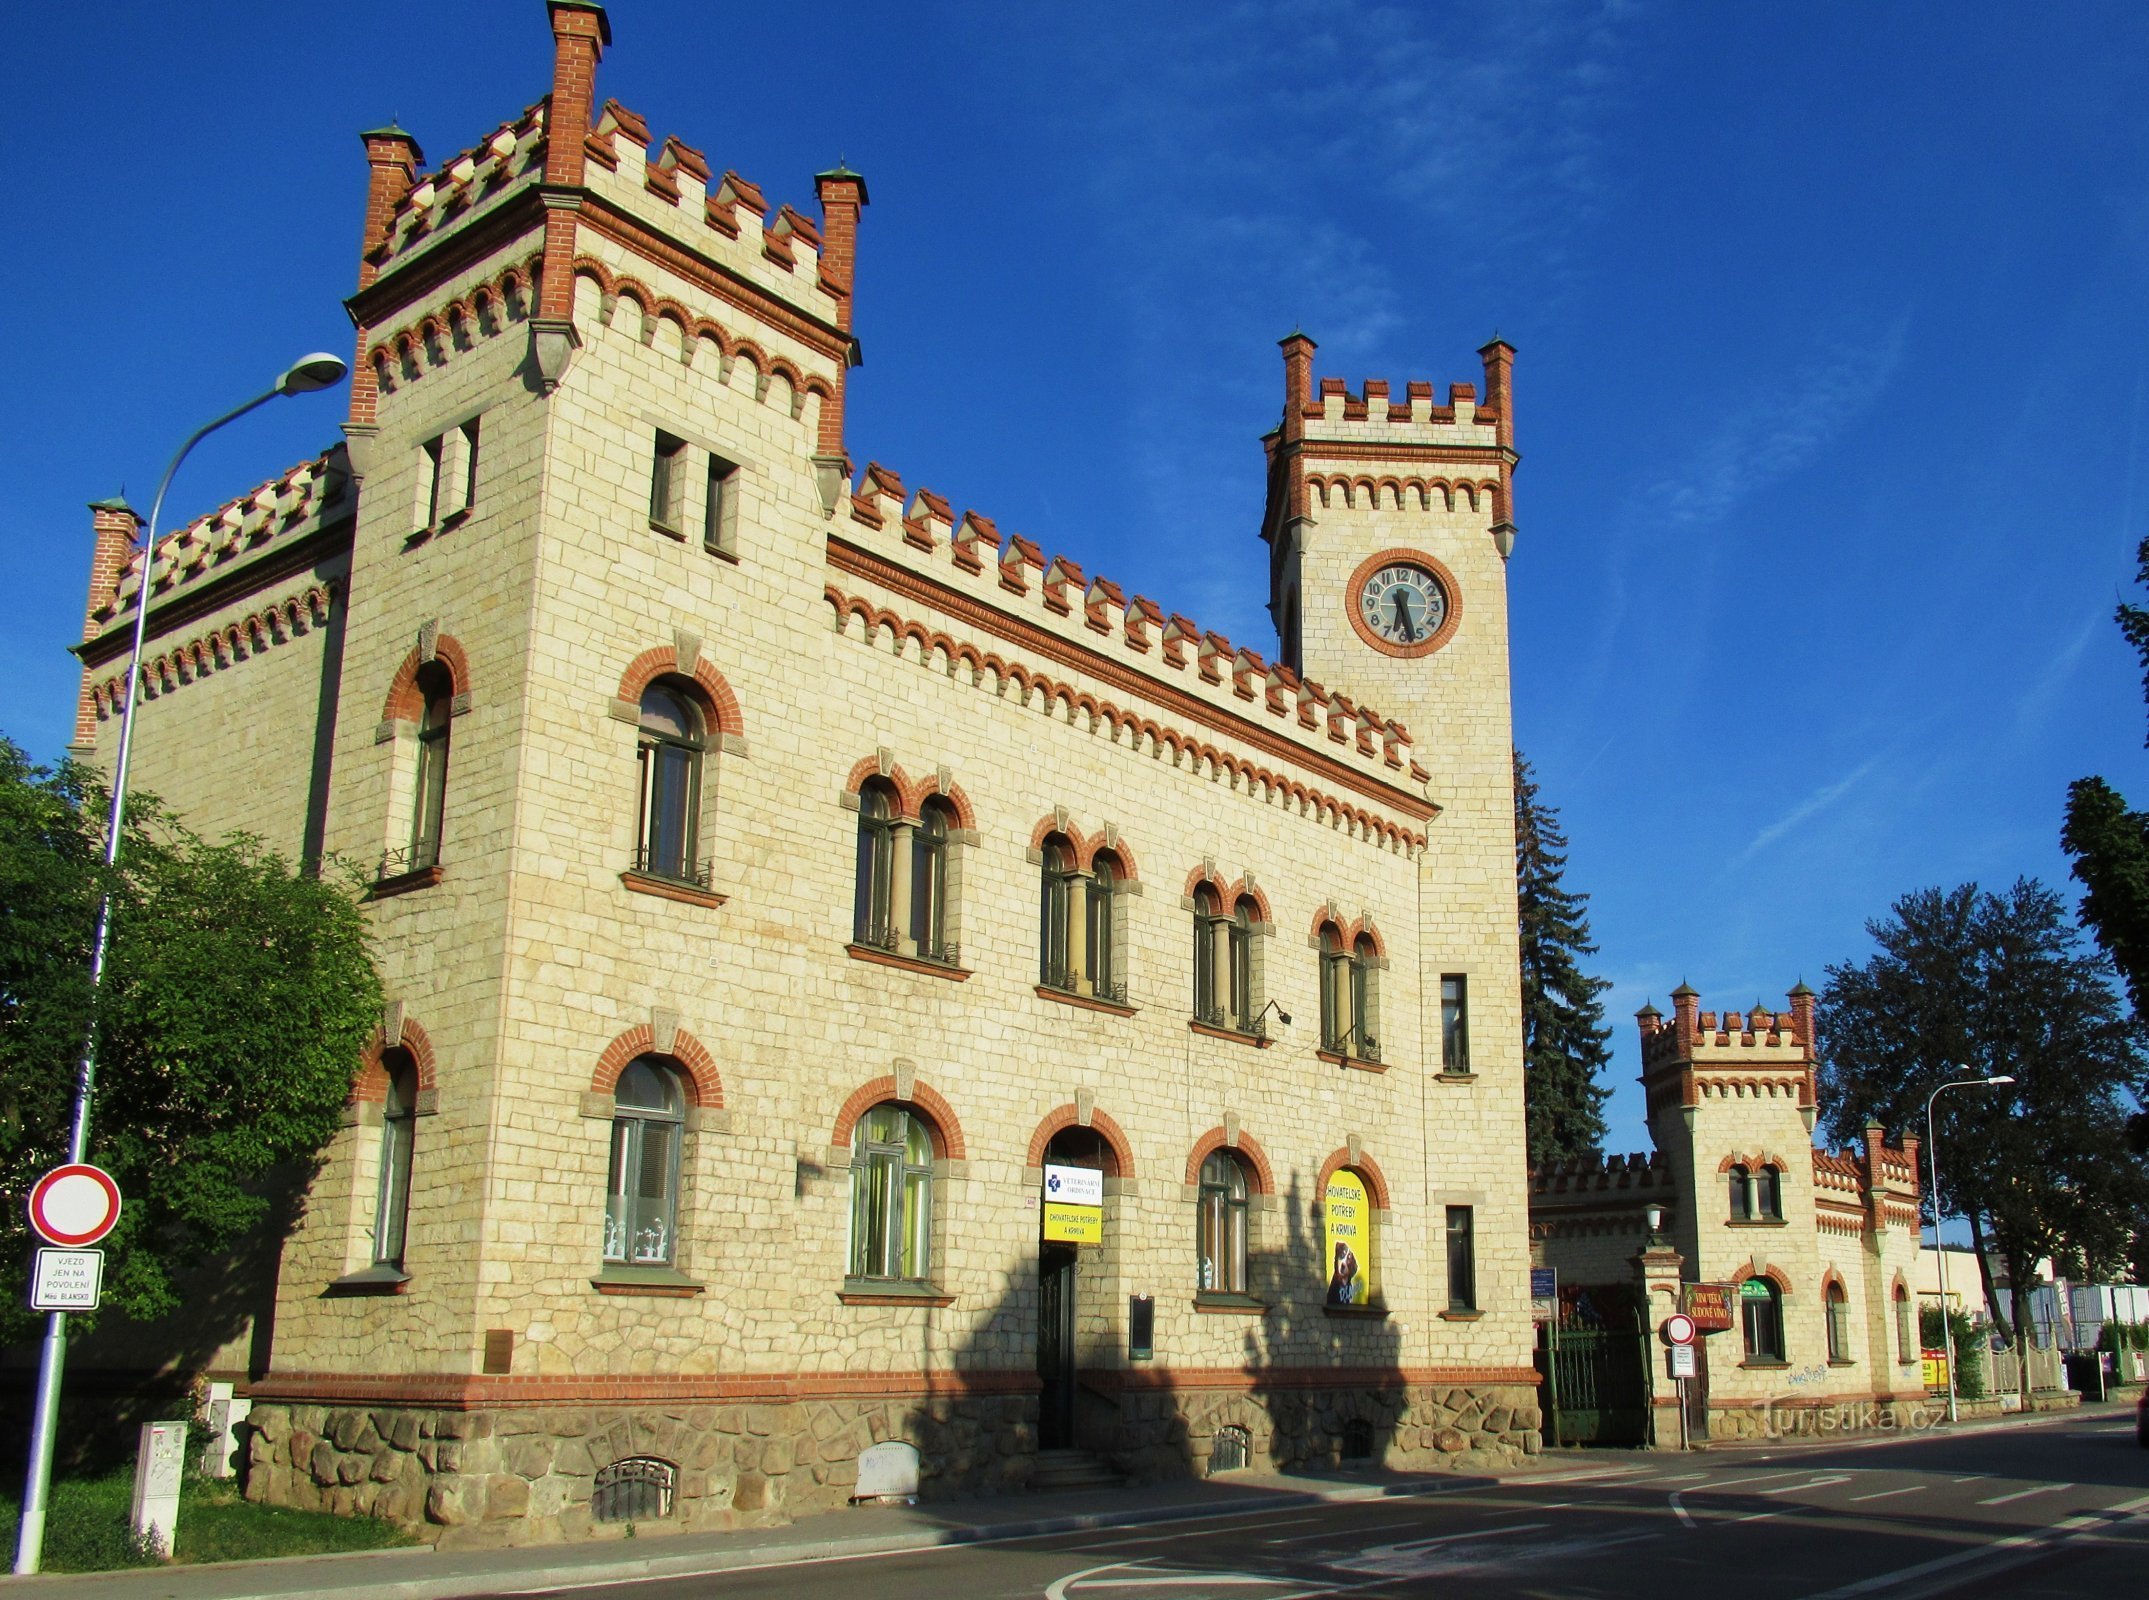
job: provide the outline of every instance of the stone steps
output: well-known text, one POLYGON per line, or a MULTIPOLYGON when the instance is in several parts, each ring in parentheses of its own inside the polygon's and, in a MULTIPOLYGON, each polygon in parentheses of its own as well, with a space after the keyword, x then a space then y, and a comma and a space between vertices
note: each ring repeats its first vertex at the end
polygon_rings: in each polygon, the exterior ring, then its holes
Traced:
POLYGON ((1078 1449, 1049 1449, 1037 1451, 1031 1485, 1034 1490, 1047 1491, 1121 1487, 1124 1481, 1122 1476, 1089 1451, 1078 1449))

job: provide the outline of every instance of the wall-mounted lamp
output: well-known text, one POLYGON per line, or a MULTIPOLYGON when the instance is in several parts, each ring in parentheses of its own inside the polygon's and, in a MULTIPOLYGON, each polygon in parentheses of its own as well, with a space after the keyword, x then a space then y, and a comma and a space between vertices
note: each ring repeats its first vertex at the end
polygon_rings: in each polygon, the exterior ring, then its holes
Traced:
POLYGON ((1292 1018, 1290 1014, 1282 1009, 1278 1001, 1270 1000, 1256 1014, 1255 1020, 1257 1024, 1270 1010, 1274 1010, 1280 1022, 1287 1027, 1292 1025, 1292 1018))
POLYGON ((1645 1206, 1644 1214, 1648 1232, 1646 1242, 1650 1247, 1664 1243, 1662 1231, 1666 1208, 1660 1203, 1651 1203, 1645 1206))

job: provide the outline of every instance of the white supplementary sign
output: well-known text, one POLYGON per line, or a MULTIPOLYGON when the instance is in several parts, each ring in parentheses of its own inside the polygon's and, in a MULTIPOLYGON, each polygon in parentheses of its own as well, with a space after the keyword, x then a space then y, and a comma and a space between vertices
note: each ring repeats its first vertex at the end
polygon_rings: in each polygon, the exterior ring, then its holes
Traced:
POLYGON ((1046 1165, 1044 1169, 1044 1195, 1047 1200, 1063 1204, 1101 1206, 1104 1200, 1102 1171, 1093 1169, 1054 1165, 1046 1165))
POLYGON ((95 1310, 99 1304, 103 1258, 103 1251, 39 1249, 36 1253, 31 1309, 42 1312, 95 1310))
POLYGON ((1697 1375, 1696 1353, 1692 1343, 1676 1343, 1669 1348, 1670 1366, 1669 1371, 1672 1378, 1691 1378, 1697 1375))
POLYGON ((1675 1313, 1665 1319, 1662 1325, 1663 1337, 1674 1346, 1690 1346, 1696 1335, 1696 1323, 1692 1318, 1682 1313, 1675 1313))
POLYGON ((102 1168, 76 1163, 55 1168, 37 1181, 30 1195, 28 1210, 31 1225, 49 1243, 64 1249, 79 1249, 96 1244, 112 1230, 120 1216, 121 1198, 116 1182, 102 1168))

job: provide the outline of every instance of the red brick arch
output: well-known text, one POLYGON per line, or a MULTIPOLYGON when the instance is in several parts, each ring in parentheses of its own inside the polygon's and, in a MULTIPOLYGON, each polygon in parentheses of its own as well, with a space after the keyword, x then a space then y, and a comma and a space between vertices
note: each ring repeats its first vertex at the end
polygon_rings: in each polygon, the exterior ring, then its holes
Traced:
POLYGON ((1822 1297, 1825 1302, 1830 1287, 1835 1287, 1843 1290, 1846 1300, 1849 1298, 1847 1281, 1841 1271, 1835 1268, 1830 1268, 1823 1272, 1821 1283, 1822 1297))
POLYGON ((975 810, 961 787, 951 782, 943 787, 937 772, 913 781, 899 764, 892 765, 887 773, 882 774, 878 756, 863 758, 854 765, 845 779, 843 793, 859 795, 867 783, 877 777, 885 777, 896 791, 898 816, 905 820, 917 821, 926 800, 937 797, 945 800, 955 811, 957 828, 973 830, 977 827, 975 810))
POLYGON ((389 1049, 398 1048, 409 1053, 415 1068, 419 1092, 435 1089, 435 1057, 426 1032, 416 1021, 407 1018, 403 1021, 399 1045, 387 1046, 382 1032, 377 1028, 364 1047, 350 1095, 351 1102, 384 1103, 388 1086, 388 1075, 384 1057, 389 1049))
POLYGON ((1185 1171, 1185 1184, 1199 1184, 1202 1163, 1218 1149, 1232 1148, 1250 1170, 1253 1192, 1269 1196, 1275 1192, 1273 1170, 1267 1157, 1257 1141, 1242 1131, 1235 1146, 1229 1146, 1225 1129, 1219 1125, 1203 1135, 1191 1149, 1185 1171))
POLYGON ((967 1158, 966 1141, 952 1105, 940 1094, 922 1082, 914 1082, 908 1101, 899 1096, 897 1080, 891 1075, 864 1083, 847 1098, 837 1116, 831 1136, 831 1145, 848 1147, 858 1120, 874 1106, 891 1101, 922 1114, 932 1137, 936 1158, 956 1160, 967 1158))
MULTIPOLYGON (((1049 1113, 1039 1124, 1031 1139, 1025 1165, 1033 1168, 1042 1166, 1050 1142, 1059 1132, 1081 1125, 1077 1106, 1068 1103, 1049 1113)), ((1100 1110, 1093 1110, 1088 1126, 1101 1136, 1111 1152, 1115 1169, 1109 1176, 1127 1178, 1134 1176, 1134 1162, 1131 1146, 1123 1131, 1110 1115, 1100 1110)))
MULTIPOLYGON (((381 720, 421 721, 424 708, 416 683, 417 674, 423 664, 414 646, 398 668, 387 694, 381 720)), ((435 640, 435 658, 449 673, 454 694, 461 695, 471 692, 471 681, 467 658, 461 646, 452 636, 442 635, 435 640)))
POLYGON ((1765 1151, 1752 1154, 1729 1154, 1720 1161, 1718 1170, 1720 1175, 1727 1175, 1734 1165, 1745 1165, 1751 1173, 1766 1165, 1775 1168, 1780 1178, 1789 1174, 1788 1163, 1780 1155, 1765 1151))
POLYGON ((743 736, 743 720, 737 698, 723 676, 705 659, 698 659, 692 674, 680 673, 676 649, 659 646, 643 652, 625 669, 617 691, 618 700, 637 705, 644 691, 660 677, 673 676, 688 680, 699 690, 704 710, 722 734, 743 736))
POLYGON ((1369 1199, 1376 1209, 1388 1210, 1391 1204, 1388 1186, 1384 1174, 1372 1157, 1362 1151, 1354 1161, 1345 1147, 1332 1154, 1321 1169, 1315 1191, 1317 1196, 1324 1196, 1327 1183, 1337 1170, 1349 1169, 1365 1179, 1369 1199))
POLYGON ((1267 899, 1260 889, 1246 883, 1244 879, 1227 885, 1216 872, 1204 867, 1197 867, 1188 874, 1183 894, 1191 900, 1197 888, 1205 883, 1217 893, 1226 912, 1232 911, 1241 897, 1250 898, 1254 903, 1260 923, 1273 924, 1273 915, 1267 899))
POLYGON ((643 1023, 622 1033, 608 1045, 598 1060, 590 1084, 591 1092, 611 1094, 625 1068, 640 1055, 652 1055, 677 1067, 687 1080, 694 1103, 703 1109, 721 1109, 724 1105, 722 1084, 713 1058, 704 1046, 683 1028, 676 1030, 670 1052, 656 1051, 651 1027, 643 1023))
POLYGON ((1792 1290, 1791 1280, 1786 1273, 1772 1264, 1764 1269, 1757 1269, 1750 1257, 1747 1262, 1735 1270, 1730 1279, 1735 1287, 1754 1277, 1763 1277, 1774 1283, 1781 1294, 1790 1294, 1792 1290))

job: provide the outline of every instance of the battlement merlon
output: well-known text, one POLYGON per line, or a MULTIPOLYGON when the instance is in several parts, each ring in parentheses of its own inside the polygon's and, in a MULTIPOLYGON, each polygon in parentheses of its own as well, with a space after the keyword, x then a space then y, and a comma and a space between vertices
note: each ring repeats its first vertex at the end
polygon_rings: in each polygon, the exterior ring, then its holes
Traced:
POLYGON ((1683 1106, 1699 1104, 1701 1080, 1713 1075, 1735 1076, 1760 1074, 1775 1080, 1795 1078, 1799 1107, 1810 1114, 1816 1109, 1815 996, 1802 982, 1789 992, 1789 1009, 1780 1011, 1758 1005, 1746 1011, 1702 1011, 1699 993, 1683 982, 1672 994, 1674 1013, 1669 1020, 1651 1003, 1636 1012, 1643 1063, 1642 1079, 1652 1109, 1669 1093, 1683 1106))
POLYGON ((1408 381, 1399 400, 1387 380, 1369 378, 1355 395, 1343 378, 1313 376, 1314 340, 1297 330, 1282 341, 1285 387, 1281 424, 1263 440, 1271 465, 1271 490, 1263 534, 1273 542, 1282 523, 1305 516, 1316 499, 1327 505, 1339 491, 1347 503, 1381 506, 1429 505, 1434 496, 1442 497, 1446 508, 1485 512, 1503 557, 1511 553, 1514 537, 1511 476, 1520 458, 1514 448, 1512 377, 1514 348, 1497 337, 1480 349, 1484 398, 1473 383, 1451 383, 1445 404, 1436 403, 1431 381, 1408 381))
POLYGON ((644 118, 614 101, 598 101, 595 74, 612 32, 604 8, 592 0, 549 0, 555 63, 549 93, 480 143, 424 175, 416 142, 395 127, 368 134, 369 187, 358 290, 345 304, 359 332, 361 362, 352 397, 351 427, 362 434, 374 427, 379 390, 368 367, 386 328, 424 317, 452 281, 486 259, 536 260, 536 298, 528 329, 536 369, 546 388, 558 384, 581 341, 573 321, 577 262, 598 250, 630 258, 660 299, 700 300, 699 314, 779 332, 804 347, 835 393, 822 410, 819 443, 825 454, 841 454, 844 372, 858 360, 852 328, 857 222, 867 199, 863 178, 842 166, 817 175, 818 223, 785 204, 771 210, 759 187, 731 171, 718 172, 699 149, 676 136, 654 139, 644 118))

